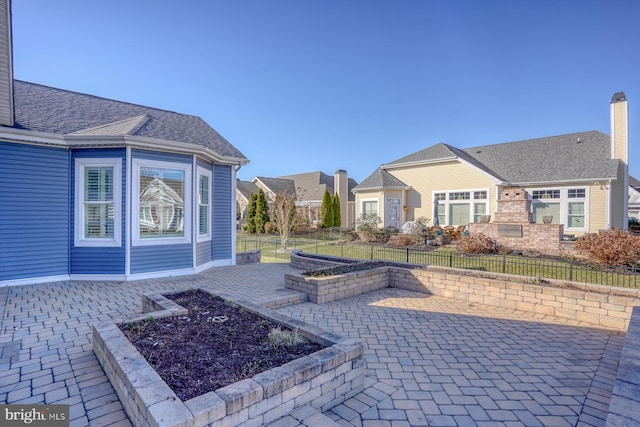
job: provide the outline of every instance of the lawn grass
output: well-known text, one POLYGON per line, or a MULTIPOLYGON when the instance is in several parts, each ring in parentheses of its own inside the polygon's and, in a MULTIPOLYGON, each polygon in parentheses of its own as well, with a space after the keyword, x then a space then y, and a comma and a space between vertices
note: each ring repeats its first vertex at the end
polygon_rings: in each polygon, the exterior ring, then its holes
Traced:
POLYGON ((532 277, 537 282, 552 279, 556 280, 600 284, 625 287, 640 287, 640 276, 636 274, 612 270, 596 269, 575 260, 559 260, 535 257, 504 255, 458 255, 453 247, 439 247, 428 251, 367 244, 351 243, 336 239, 317 239, 305 237, 290 238, 287 250, 283 250, 275 236, 256 236, 238 235, 237 252, 260 249, 262 262, 289 262, 291 250, 299 250, 309 253, 364 260, 384 260, 424 265, 432 265, 467 269, 532 277))

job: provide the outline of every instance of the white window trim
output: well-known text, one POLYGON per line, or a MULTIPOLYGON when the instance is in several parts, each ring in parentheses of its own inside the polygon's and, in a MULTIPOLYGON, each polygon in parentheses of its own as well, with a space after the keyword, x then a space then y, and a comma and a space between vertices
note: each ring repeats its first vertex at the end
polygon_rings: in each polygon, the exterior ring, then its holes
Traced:
POLYGON ((155 246, 162 245, 183 244, 192 242, 191 230, 192 218, 191 210, 193 205, 191 188, 192 184, 192 164, 150 160, 149 159, 133 158, 132 163, 131 211, 132 246, 155 246), (140 239, 140 177, 141 169, 146 167, 151 168, 171 169, 184 171, 184 218, 184 232, 182 237, 161 237, 149 239, 140 239))
POLYGON ((362 218, 365 212, 364 211, 364 206, 363 206, 365 202, 371 202, 375 201, 377 209, 376 210, 376 214, 379 218, 380 216, 380 199, 378 198, 368 198, 364 199, 360 199, 360 213, 359 218, 362 218))
POLYGON ((197 190, 195 193, 195 205, 197 205, 197 209, 195 209, 195 216, 196 240, 197 242, 210 241, 212 238, 212 217, 213 199, 212 188, 213 174, 211 170, 199 166, 197 167, 196 182, 197 190), (208 177, 209 183, 209 191, 208 214, 207 223, 208 225, 206 234, 200 234, 199 226, 200 222, 200 180, 201 176, 205 176, 208 177))
POLYGON ((560 207, 560 219, 559 224, 563 224, 565 231, 585 232, 589 230, 589 199, 589 187, 577 185, 576 186, 554 187, 543 187, 526 189, 532 199, 532 210, 534 205, 536 202, 543 203, 559 203, 560 207), (569 216, 568 213, 568 207, 571 202, 584 202, 584 227, 570 227, 567 225, 569 216), (534 199, 532 195, 534 191, 539 191, 541 190, 560 190, 560 198, 550 199, 534 199), (568 192, 571 189, 580 189, 585 190, 585 194, 584 198, 568 198, 568 192))
MULTIPOLYGON (((432 191, 432 201, 435 200, 435 195, 441 193, 445 194, 445 200, 439 200, 438 203, 445 206, 445 225, 450 225, 449 210, 449 204, 468 204, 470 208, 469 219, 467 225, 474 222, 474 205, 479 204, 485 204, 485 215, 490 215, 490 196, 491 194, 489 188, 475 188, 473 189, 453 189, 432 191), (449 200, 449 193, 462 193, 466 192, 470 193, 470 198, 462 200, 449 200), (487 196, 485 199, 474 199, 474 192, 486 192, 487 196)), ((431 216, 434 213, 432 208, 431 216)))
POLYGON ((122 159, 118 158, 75 158, 75 204, 74 213, 75 217, 74 232, 74 246, 79 247, 122 247, 122 159), (113 188, 114 206, 114 238, 89 238, 85 237, 84 187, 85 171, 86 167, 112 167, 114 177, 113 188))

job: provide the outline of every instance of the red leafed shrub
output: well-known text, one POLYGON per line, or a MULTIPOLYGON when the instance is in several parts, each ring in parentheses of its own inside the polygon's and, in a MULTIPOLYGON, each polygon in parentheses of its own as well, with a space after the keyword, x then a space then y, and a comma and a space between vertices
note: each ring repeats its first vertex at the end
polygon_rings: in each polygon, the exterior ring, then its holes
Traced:
POLYGON ((461 236, 457 241, 457 251, 461 253, 474 253, 478 254, 495 253, 498 249, 497 243, 489 237, 481 233, 471 234, 461 236))
POLYGON ((592 261, 603 264, 615 266, 632 265, 636 264, 640 259, 640 237, 629 232, 618 229, 612 229, 594 234, 588 234, 578 238, 576 245, 576 249, 590 257, 592 261))

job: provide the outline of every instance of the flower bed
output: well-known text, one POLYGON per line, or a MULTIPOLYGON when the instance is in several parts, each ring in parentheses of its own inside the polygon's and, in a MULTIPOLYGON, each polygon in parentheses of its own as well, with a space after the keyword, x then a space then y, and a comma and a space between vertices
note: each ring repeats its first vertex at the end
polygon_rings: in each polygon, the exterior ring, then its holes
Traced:
MULTIPOLYGON (((269 423, 286 415, 292 410, 305 405, 324 411, 340 403, 361 391, 363 387, 363 344, 322 330, 253 304, 242 302, 241 306, 265 318, 298 330, 307 338, 328 347, 311 354, 230 385, 185 401, 179 399, 123 334, 115 323, 93 325, 93 342, 94 352, 134 425, 191 426, 225 426, 241 424, 250 420, 257 425, 269 423)), ((156 318, 173 316, 181 313, 181 307, 158 294, 143 295, 143 306, 161 310, 139 316, 126 322, 135 322, 150 317, 156 318)))

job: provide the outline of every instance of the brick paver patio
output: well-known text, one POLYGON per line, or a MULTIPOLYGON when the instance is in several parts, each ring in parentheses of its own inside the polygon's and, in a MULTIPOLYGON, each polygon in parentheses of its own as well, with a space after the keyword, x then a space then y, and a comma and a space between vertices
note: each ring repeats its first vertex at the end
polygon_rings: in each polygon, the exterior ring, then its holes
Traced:
POLYGON ((298 302, 301 295, 283 288, 283 275, 293 270, 288 264, 257 264, 217 268, 196 276, 157 279, 122 283, 100 282, 67 282, 0 288, 0 401, 7 403, 70 403, 71 426, 125 426, 130 424, 111 386, 93 354, 89 327, 93 322, 118 321, 140 311, 142 292, 202 287, 268 305, 276 301, 293 303, 277 310, 305 321, 366 342, 366 390, 323 416, 307 407, 274 423, 273 427, 334 425, 353 426, 525 426, 603 426, 624 336, 618 332, 579 326, 570 321, 393 289, 387 289, 343 301, 322 305, 298 302))

